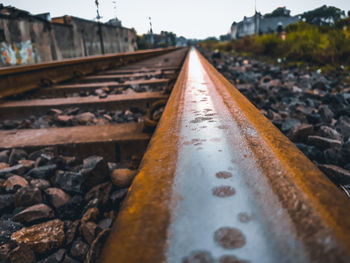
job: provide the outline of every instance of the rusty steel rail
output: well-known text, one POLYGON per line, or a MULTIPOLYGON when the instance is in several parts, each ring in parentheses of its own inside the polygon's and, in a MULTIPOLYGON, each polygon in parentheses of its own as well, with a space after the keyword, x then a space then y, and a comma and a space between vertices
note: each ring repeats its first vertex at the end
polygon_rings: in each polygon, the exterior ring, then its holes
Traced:
POLYGON ((41 87, 47 86, 71 79, 84 76, 96 72, 108 69, 112 69, 129 63, 134 62, 155 56, 160 55, 179 49, 180 48, 166 48, 162 49, 157 49, 108 55, 69 59, 60 61, 41 63, 37 64, 11 67, 5 67, 0 69, 0 99, 9 96, 18 94, 41 87))
POLYGON ((350 205, 345 195, 338 190, 314 164, 310 161, 237 90, 196 51, 192 50, 189 54, 172 93, 159 124, 141 164, 139 173, 135 179, 102 253, 100 262, 142 263, 239 262, 350 262, 350 205))

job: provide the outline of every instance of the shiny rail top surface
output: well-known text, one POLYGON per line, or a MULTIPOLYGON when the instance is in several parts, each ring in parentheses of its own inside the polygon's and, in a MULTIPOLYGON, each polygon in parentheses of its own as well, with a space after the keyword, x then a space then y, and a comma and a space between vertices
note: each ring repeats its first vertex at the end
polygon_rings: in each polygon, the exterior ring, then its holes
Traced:
POLYGON ((141 164, 140 172, 134 181, 125 203, 104 249, 101 262, 140 262, 147 263, 168 262, 172 263, 211 262, 350 262, 349 252, 350 244, 350 207, 347 199, 314 165, 196 51, 191 50, 170 98, 160 123, 141 164))

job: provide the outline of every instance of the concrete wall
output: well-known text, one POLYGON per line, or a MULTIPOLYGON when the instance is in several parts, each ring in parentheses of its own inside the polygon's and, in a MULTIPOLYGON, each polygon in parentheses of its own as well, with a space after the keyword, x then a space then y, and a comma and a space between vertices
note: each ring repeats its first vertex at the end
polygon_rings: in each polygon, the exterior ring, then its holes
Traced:
MULTIPOLYGON (((98 35, 98 24, 94 22, 73 17, 66 16, 61 18, 54 19, 50 22, 32 17, 17 18, 0 16, 0 66, 5 66, 37 63, 70 58, 94 55, 101 55, 101 50, 100 39, 98 35)), ((104 45, 106 54, 110 53, 129 52, 136 50, 136 32, 130 29, 104 24, 102 24, 102 32, 104 45)))

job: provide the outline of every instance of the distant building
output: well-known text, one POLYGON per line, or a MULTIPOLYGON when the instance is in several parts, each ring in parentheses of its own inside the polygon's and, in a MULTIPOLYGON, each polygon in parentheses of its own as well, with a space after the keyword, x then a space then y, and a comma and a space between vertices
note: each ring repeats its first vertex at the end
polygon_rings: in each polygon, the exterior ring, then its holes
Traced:
POLYGON ((284 28, 290 24, 296 23, 300 20, 298 16, 290 16, 290 11, 284 7, 278 8, 269 14, 262 15, 257 11, 254 16, 250 17, 245 17, 242 21, 238 22, 234 22, 231 26, 231 35, 232 39, 241 38, 247 35, 260 34, 270 33, 277 32, 278 25, 284 28))
POLYGON ((176 42, 176 46, 179 47, 186 47, 187 45, 187 39, 185 37, 181 36, 179 37, 177 37, 176 42))

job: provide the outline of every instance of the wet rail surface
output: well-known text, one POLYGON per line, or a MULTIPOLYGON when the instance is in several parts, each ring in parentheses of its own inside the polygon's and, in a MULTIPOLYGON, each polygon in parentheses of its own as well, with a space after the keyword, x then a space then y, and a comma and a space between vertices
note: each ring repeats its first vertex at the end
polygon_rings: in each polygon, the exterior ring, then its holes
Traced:
POLYGON ((195 50, 191 50, 183 67, 156 131, 141 162, 139 173, 134 181, 102 254, 100 262, 181 262, 185 263, 202 262, 350 262, 350 236, 349 203, 345 195, 319 170, 246 99, 195 50))

